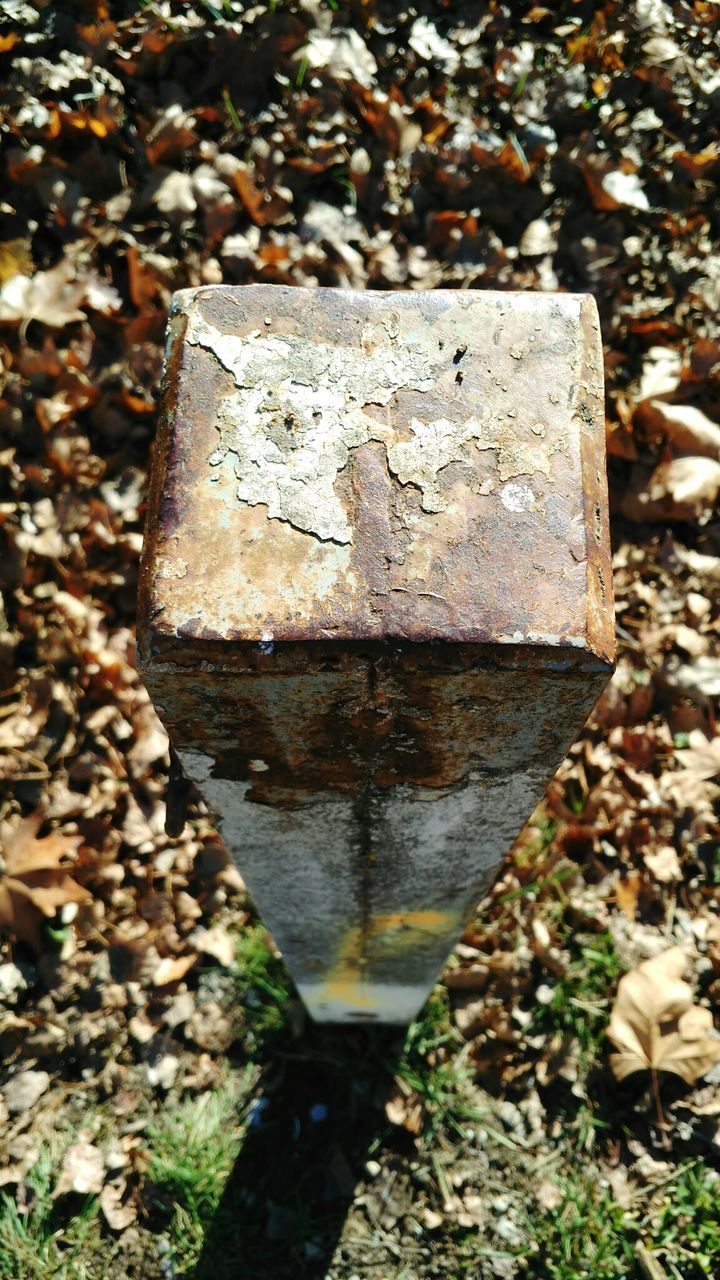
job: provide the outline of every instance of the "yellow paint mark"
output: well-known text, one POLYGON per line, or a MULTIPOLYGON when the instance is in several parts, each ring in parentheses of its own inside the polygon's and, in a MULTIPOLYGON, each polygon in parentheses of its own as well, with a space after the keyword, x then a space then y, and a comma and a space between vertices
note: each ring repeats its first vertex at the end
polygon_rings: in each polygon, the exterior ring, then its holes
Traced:
POLYGON ((338 956, 317 996, 318 1001, 329 1000, 360 1008, 371 1008, 375 1002, 370 978, 374 966, 386 959, 420 948, 427 937, 437 937, 453 933, 458 922, 458 912, 431 910, 386 913, 373 916, 366 927, 354 926, 348 930, 339 949, 338 956))

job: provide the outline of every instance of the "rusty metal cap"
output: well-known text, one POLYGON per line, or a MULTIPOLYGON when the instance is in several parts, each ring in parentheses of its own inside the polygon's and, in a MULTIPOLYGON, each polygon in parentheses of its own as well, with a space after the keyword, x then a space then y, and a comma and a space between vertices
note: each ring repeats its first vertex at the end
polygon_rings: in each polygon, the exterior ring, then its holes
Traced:
POLYGON ((591 296, 492 292, 366 292, 251 285, 205 287, 176 293, 170 317, 161 427, 155 451, 141 579, 139 626, 141 660, 146 669, 165 660, 191 664, 229 645, 403 640, 528 649, 543 657, 572 650, 601 664, 613 662, 612 588, 605 469, 602 357, 597 309, 591 296))

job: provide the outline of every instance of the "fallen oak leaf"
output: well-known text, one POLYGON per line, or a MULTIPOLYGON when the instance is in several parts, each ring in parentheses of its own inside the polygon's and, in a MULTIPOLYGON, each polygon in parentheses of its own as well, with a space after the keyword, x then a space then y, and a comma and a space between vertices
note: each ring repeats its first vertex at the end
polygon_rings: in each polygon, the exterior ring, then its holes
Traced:
POLYGON ((43 917, 52 919, 60 907, 73 903, 79 904, 91 897, 88 891, 74 880, 63 860, 74 857, 83 837, 53 832, 39 840, 37 834, 41 820, 39 814, 23 820, 14 827, 3 832, 2 859, 4 873, 0 879, 0 930, 13 938, 25 941, 36 948, 40 946, 40 927, 43 917))
POLYGON ((688 509, 700 519, 708 516, 720 489, 720 463, 709 458, 693 456, 677 458, 668 463, 660 464, 654 471, 649 484, 650 503, 667 501, 668 505, 667 518, 687 518, 688 509))
POLYGON ((621 1081, 639 1070, 662 1071, 678 1075, 690 1086, 720 1060, 720 1039, 713 1039, 708 1035, 713 1025, 711 1010, 693 1004, 693 990, 682 977, 686 967, 686 957, 681 947, 674 947, 644 962, 621 979, 606 1034, 619 1051, 610 1055, 610 1065, 617 1080, 621 1081))
POLYGON ((628 519, 645 523, 660 520, 666 520, 705 523, 709 520, 720 489, 720 463, 713 458, 694 456, 680 456, 669 462, 660 463, 649 476, 641 477, 639 484, 633 483, 622 499, 622 511, 628 519))
POLYGON ((56 870, 65 858, 75 854, 82 841, 82 837, 75 835, 65 835, 55 830, 39 840, 37 834, 41 820, 39 815, 34 815, 19 822, 13 830, 6 832, 3 850, 3 857, 7 874, 19 878, 35 872, 56 870))

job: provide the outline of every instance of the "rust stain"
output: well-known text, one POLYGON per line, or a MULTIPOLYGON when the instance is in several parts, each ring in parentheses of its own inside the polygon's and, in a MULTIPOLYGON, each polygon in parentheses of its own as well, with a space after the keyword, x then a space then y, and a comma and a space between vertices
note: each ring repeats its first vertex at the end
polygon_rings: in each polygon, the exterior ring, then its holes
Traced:
POLYGON ((446 669, 432 669, 431 658, 420 646, 336 645, 294 673, 259 665, 302 655, 269 654, 244 672, 169 668, 145 672, 146 684, 173 738, 219 759, 219 776, 249 782, 248 800, 285 809, 305 804, 323 791, 358 797, 368 785, 384 790, 402 784, 441 789, 463 785, 477 769, 511 770, 532 765, 547 777, 590 710, 608 677, 604 663, 587 672, 582 650, 556 659, 560 670, 541 670, 526 650, 522 664, 510 647, 442 655, 446 669), (258 774, 250 763, 260 757, 267 766, 258 774))
POLYGON ((339 1001, 351 1008, 370 1009, 374 1007, 377 998, 369 978, 386 960, 404 956, 415 951, 422 952, 429 939, 453 936, 461 924, 458 913, 428 909, 372 915, 365 924, 350 926, 341 943, 337 956, 316 995, 317 1001, 339 1001))

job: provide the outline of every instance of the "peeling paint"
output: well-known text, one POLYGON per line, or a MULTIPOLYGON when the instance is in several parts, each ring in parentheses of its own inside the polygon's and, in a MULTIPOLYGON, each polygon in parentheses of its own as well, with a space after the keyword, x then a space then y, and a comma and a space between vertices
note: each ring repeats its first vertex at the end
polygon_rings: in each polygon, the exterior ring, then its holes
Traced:
MULTIPOLYGON (((439 473, 452 463, 466 461, 465 445, 473 441, 478 450, 496 450, 498 457, 498 474, 501 481, 520 475, 538 472, 548 476, 550 472, 550 451, 541 445, 530 444, 503 426, 500 420, 489 415, 484 421, 474 415, 464 422, 454 422, 443 418, 425 423, 413 417, 410 424, 413 435, 409 441, 386 442, 390 470, 402 484, 414 483, 422 490, 422 508, 430 513, 446 510, 447 502, 436 484, 439 473)), ((486 484, 485 493, 493 492, 486 484)), ((502 502, 507 506, 505 499, 501 494, 502 502)), ((519 509, 530 509, 526 505, 519 509)))
POLYGON ((346 544, 354 539, 347 513, 334 488, 338 476, 347 466, 351 451, 370 441, 385 444, 390 471, 402 485, 413 484, 421 490, 423 510, 439 513, 447 506, 437 482, 438 474, 453 462, 469 462, 465 446, 473 442, 479 450, 497 450, 499 478, 502 482, 519 475, 550 474, 551 451, 543 441, 530 441, 502 423, 505 417, 517 417, 516 411, 495 415, 488 404, 484 417, 474 414, 464 420, 411 418, 409 439, 399 439, 396 425, 383 426, 369 409, 386 406, 401 392, 430 390, 447 364, 443 339, 436 339, 432 329, 401 339, 397 321, 364 326, 358 348, 338 346, 301 337, 269 335, 257 329, 242 338, 222 331, 204 319, 195 305, 189 311, 186 341, 211 353, 232 376, 236 387, 219 405, 217 424, 221 440, 208 461, 215 467, 233 453, 238 501, 251 505, 265 504, 269 515, 325 540, 346 544))
POLYGON ((248 505, 266 504, 269 517, 281 519, 324 540, 351 543, 352 533, 345 509, 333 489, 338 473, 347 466, 350 450, 374 438, 379 423, 365 412, 366 404, 387 405, 396 392, 410 388, 421 391, 432 386, 434 370, 421 346, 397 346, 384 326, 365 327, 359 348, 354 351, 324 343, 310 343, 305 338, 268 336, 256 331, 241 340, 207 323, 195 308, 190 313, 186 341, 210 351, 234 378, 236 390, 221 403, 218 424, 221 440, 209 463, 216 466, 229 450, 236 456, 237 498, 248 505))

